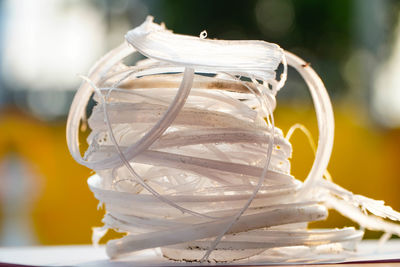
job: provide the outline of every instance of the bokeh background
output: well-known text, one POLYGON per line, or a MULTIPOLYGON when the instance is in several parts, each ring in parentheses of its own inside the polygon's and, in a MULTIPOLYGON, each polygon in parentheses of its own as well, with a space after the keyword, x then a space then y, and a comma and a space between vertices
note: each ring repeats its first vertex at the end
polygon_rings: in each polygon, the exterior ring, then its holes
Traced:
MULTIPOLYGON (((209 38, 232 39, 259 39, 277 43, 285 49, 294 52, 312 64, 325 83, 333 102, 336 122, 335 144, 329 168, 335 182, 354 192, 385 201, 395 209, 400 209, 400 1, 344 0, 326 1, 310 0, 304 1, 282 0, 217 1, 205 0, 186 1, 180 0, 154 1, 101 0, 97 1, 49 0, 0 0, 0 246, 72 244, 91 243, 91 226, 100 226, 103 210, 97 210, 97 204, 85 181, 91 172, 73 161, 66 146, 65 135, 66 116, 74 94, 80 82, 76 74, 86 74, 91 65, 105 52, 122 42, 127 31, 143 22, 147 15, 153 15, 157 23, 164 22, 174 32, 199 36, 200 31, 207 30, 209 38)), ((300 122, 310 129, 317 141, 317 129, 315 115, 306 86, 294 71, 290 69, 288 82, 278 95, 278 107, 275 113, 277 125, 286 132, 293 123, 300 122)), ((313 160, 312 151, 303 135, 294 134, 293 175, 304 180, 313 160)), ((329 220, 316 225, 326 227, 352 225, 349 221, 334 213, 329 220)), ((366 237, 377 238, 381 234, 368 232, 366 237)))

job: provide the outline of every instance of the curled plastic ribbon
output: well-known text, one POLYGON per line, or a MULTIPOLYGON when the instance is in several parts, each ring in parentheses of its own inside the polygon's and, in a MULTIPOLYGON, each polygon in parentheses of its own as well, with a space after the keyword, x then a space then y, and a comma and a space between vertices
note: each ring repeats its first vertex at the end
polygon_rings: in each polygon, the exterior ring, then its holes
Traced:
POLYGON ((151 16, 144 23, 126 34, 126 41, 99 60, 84 80, 73 101, 67 123, 67 142, 71 154, 77 162, 97 172, 87 181, 95 195, 106 207, 103 230, 112 228, 127 234, 124 238, 107 242, 107 253, 112 258, 122 257, 132 252, 152 248, 161 247, 164 256, 174 260, 197 261, 232 261, 257 256, 272 262, 329 260, 333 257, 345 257, 347 251, 353 251, 364 232, 351 227, 340 229, 308 229, 308 222, 326 219, 328 208, 333 208, 366 228, 400 235, 400 226, 382 219, 399 220, 400 214, 381 202, 351 193, 324 178, 333 145, 334 125, 332 106, 322 81, 311 67, 305 61, 273 44, 262 41, 222 41, 175 34, 154 23, 151 16), (275 96, 285 84, 288 65, 296 69, 308 85, 317 115, 319 135, 314 164, 303 184, 290 174, 291 143, 274 124, 273 112, 276 106, 275 96), (97 103, 88 120, 91 132, 87 140, 89 147, 82 157, 79 147, 79 126, 86 113, 87 103, 92 97, 97 103), (121 61, 136 51, 148 58, 132 66, 127 66, 121 61), (279 64, 283 64, 283 71, 278 80, 276 74, 279 64))

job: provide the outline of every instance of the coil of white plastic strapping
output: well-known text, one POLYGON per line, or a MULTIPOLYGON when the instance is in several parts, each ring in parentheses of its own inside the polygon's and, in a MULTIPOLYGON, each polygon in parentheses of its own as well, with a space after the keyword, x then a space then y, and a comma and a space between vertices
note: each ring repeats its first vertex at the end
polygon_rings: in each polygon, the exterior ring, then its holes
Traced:
POLYGON ((106 214, 103 221, 106 228, 113 228, 128 234, 121 239, 108 241, 107 254, 113 258, 144 249, 161 247, 165 257, 176 260, 195 261, 231 261, 262 254, 267 261, 304 261, 328 259, 333 251, 342 252, 354 250, 356 243, 363 237, 363 231, 352 228, 316 230, 308 229, 308 222, 325 219, 327 215, 327 208, 333 208, 355 220, 363 227, 399 235, 400 227, 359 211, 365 209, 379 216, 399 221, 400 215, 380 202, 353 194, 323 178, 329 159, 333 142, 333 114, 329 98, 322 82, 317 75, 303 60, 273 44, 260 41, 221 41, 174 34, 156 23, 149 17, 142 25, 127 33, 126 42, 105 56, 95 65, 75 96, 67 123, 67 139, 70 152, 76 161, 97 172, 87 181, 95 196, 106 206, 106 214), (286 81, 286 64, 292 66, 302 75, 310 89, 316 111, 320 135, 315 161, 305 182, 298 181, 290 173, 291 144, 279 128, 275 127, 273 113, 276 105, 275 96, 286 81), (78 141, 80 121, 86 111, 87 104, 93 93, 96 104, 88 121, 91 132, 87 140, 89 147, 82 158, 78 141), (134 51, 149 57, 134 66, 126 66, 121 61, 134 51), (279 64, 283 64, 283 73, 278 80, 276 73, 279 64))

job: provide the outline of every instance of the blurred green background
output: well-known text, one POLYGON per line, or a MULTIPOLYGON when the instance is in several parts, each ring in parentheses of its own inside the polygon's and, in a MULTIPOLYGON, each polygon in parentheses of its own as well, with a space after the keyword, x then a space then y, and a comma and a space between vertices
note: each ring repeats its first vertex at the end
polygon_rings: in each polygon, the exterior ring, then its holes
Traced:
MULTIPOLYGON (((104 210, 96 210, 97 202, 87 187, 86 179, 92 171, 75 163, 69 154, 65 139, 65 125, 68 109, 80 81, 76 74, 86 74, 93 63, 107 51, 122 42, 125 32, 143 22, 147 15, 153 15, 157 23, 164 22, 173 32, 198 36, 201 31, 207 30, 208 38, 231 39, 257 39, 277 43, 283 48, 297 54, 311 64, 325 83, 333 102, 336 122, 335 143, 329 169, 335 182, 354 192, 385 201, 395 209, 400 210, 400 2, 387 0, 317 1, 271 0, 229 1, 193 0, 138 1, 116 0, 85 1, 49 0, 0 0, 0 240, 0 246, 69 244, 90 243, 92 226, 100 226, 104 210)), ((317 140, 316 119, 308 91, 298 74, 290 70, 287 84, 278 95, 278 106, 275 113, 277 126, 286 132, 292 124, 299 122, 308 127, 317 140)), ((304 136, 296 133, 293 138, 294 153, 292 163, 292 173, 300 179, 304 179, 313 161, 313 154, 304 136)), ((351 221, 333 213, 329 220, 316 225, 324 227, 352 225, 351 221)), ((366 237, 375 238, 381 234, 368 232, 366 237)))

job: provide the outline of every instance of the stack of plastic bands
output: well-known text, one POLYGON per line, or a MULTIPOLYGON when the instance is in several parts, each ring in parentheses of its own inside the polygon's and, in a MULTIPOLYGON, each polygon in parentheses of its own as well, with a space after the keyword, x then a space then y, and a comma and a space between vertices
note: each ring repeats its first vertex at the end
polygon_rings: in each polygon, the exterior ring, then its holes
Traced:
POLYGON ((67 136, 70 151, 76 161, 97 172, 87 181, 95 195, 105 206, 104 229, 112 228, 127 234, 124 238, 107 242, 107 252, 111 258, 121 257, 132 252, 160 246, 165 257, 175 260, 194 261, 231 261, 258 255, 269 261, 313 261, 345 256, 345 251, 353 251, 364 232, 353 228, 308 230, 308 222, 325 219, 328 215, 327 208, 333 208, 356 221, 363 227, 399 235, 400 227, 377 217, 399 220, 400 215, 380 202, 353 194, 323 178, 332 149, 334 128, 332 108, 324 86, 318 76, 303 60, 273 44, 260 41, 222 41, 172 34, 149 17, 142 25, 127 33, 125 43, 104 56, 93 68, 75 96, 68 119, 67 136), (309 87, 316 111, 319 129, 319 138, 315 161, 306 180, 302 183, 290 174, 291 144, 274 122, 275 96, 285 83, 287 64, 295 68, 303 77, 309 87), (85 115, 88 101, 92 98, 97 102, 88 120, 91 132, 87 140, 89 147, 82 158, 79 146, 79 132, 81 120, 85 115), (149 58, 133 66, 127 66, 122 63, 123 59, 136 51, 149 58), (276 71, 280 63, 284 68, 278 80, 276 71))

